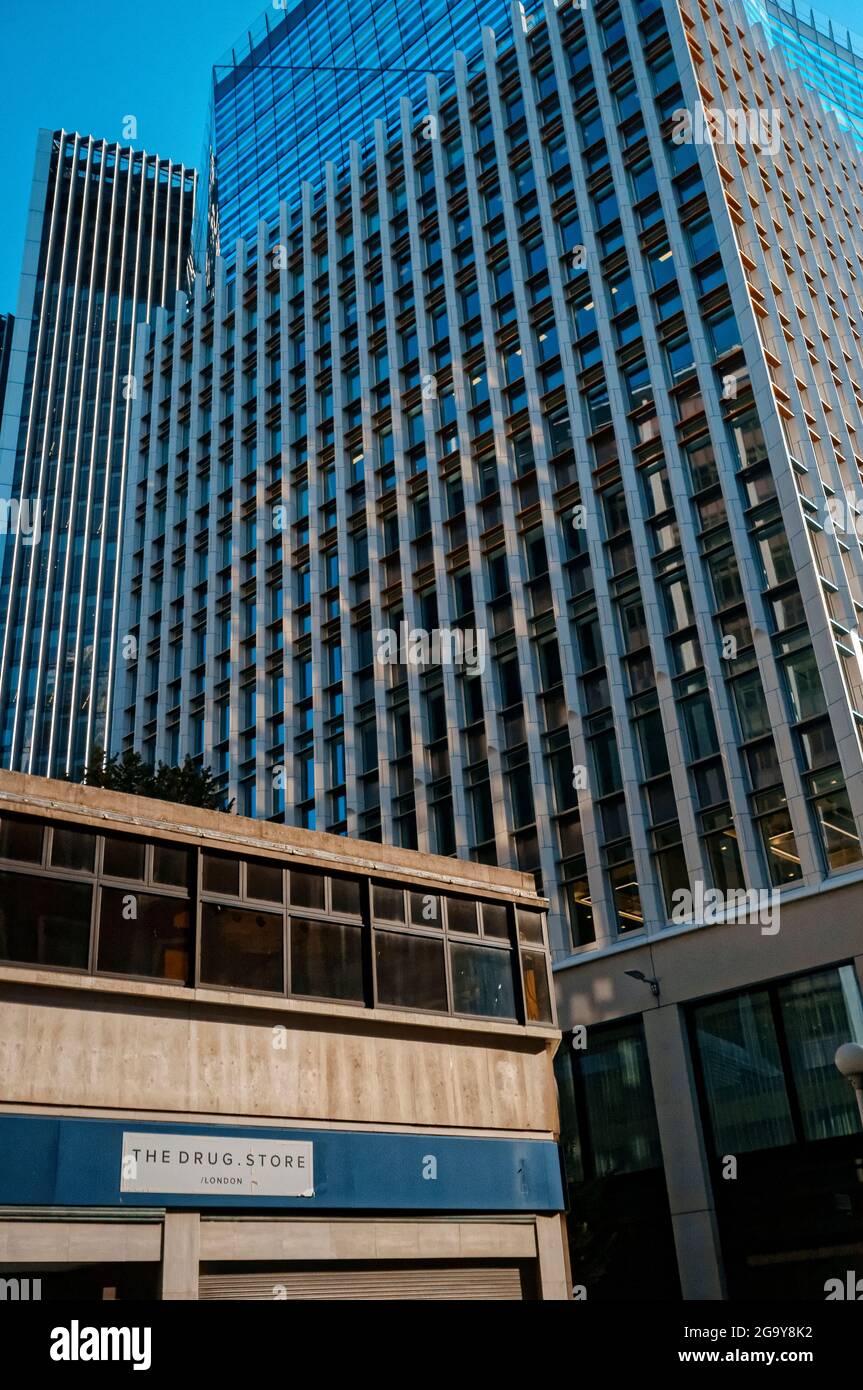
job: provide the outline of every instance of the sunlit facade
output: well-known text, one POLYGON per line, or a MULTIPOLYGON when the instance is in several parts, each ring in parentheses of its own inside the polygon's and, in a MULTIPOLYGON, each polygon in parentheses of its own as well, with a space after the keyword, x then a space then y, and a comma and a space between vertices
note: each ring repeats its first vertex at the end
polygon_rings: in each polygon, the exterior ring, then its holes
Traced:
POLYGON ((449 94, 428 88, 437 137, 406 114, 400 138, 379 137, 375 159, 305 195, 302 208, 238 251, 235 275, 222 264, 213 297, 159 316, 141 356, 123 629, 136 640, 118 687, 117 741, 173 762, 189 753, 210 762, 243 813, 533 870, 552 899, 552 939, 558 959, 666 925, 678 887, 809 889, 861 866, 860 656, 855 617, 863 560, 856 538, 825 529, 827 500, 859 481, 861 402, 855 295, 862 193, 856 151, 768 53, 758 56, 763 99, 782 103, 798 134, 765 162, 755 150, 675 142, 674 128, 698 81, 719 100, 723 91, 688 18, 651 0, 628 10, 549 10, 499 51, 489 42, 481 75, 458 64, 449 94), (478 676, 456 663, 382 662, 381 633, 420 629, 480 634, 489 656, 478 676), (814 167, 829 158, 835 189, 814 167))

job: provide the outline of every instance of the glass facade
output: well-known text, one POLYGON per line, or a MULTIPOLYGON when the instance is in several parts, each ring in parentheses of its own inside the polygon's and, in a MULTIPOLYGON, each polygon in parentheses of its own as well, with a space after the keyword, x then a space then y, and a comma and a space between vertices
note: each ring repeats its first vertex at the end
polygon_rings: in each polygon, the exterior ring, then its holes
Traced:
POLYGON ((799 6, 795 0, 743 0, 744 11, 751 21, 762 25, 770 42, 779 45, 790 66, 796 70, 807 87, 818 93, 825 106, 833 110, 842 126, 846 127, 858 142, 863 143, 863 39, 803 2, 799 6))
POLYGON ((678 889, 732 894, 816 885, 861 866, 861 670, 855 618, 863 598, 863 550, 825 525, 829 502, 863 467, 853 421, 863 425, 859 380, 829 344, 840 335, 848 363, 861 358, 851 256, 863 271, 859 229, 863 187, 856 148, 827 132, 815 108, 793 113, 775 157, 737 143, 677 143, 674 117, 700 87, 734 101, 793 100, 777 49, 752 71, 720 46, 722 17, 642 0, 635 6, 563 7, 518 29, 429 99, 433 126, 420 117, 331 187, 307 187, 302 207, 267 229, 263 254, 248 244, 185 313, 159 316, 142 359, 121 624, 137 650, 117 691, 117 742, 174 763, 186 753, 210 763, 241 813, 534 871, 552 901, 551 933, 557 957, 667 925, 678 889), (814 264, 802 246, 815 222, 829 231, 814 264), (779 242, 758 230, 781 213, 796 230, 779 242), (804 313, 809 338, 804 366, 791 327, 804 313))
POLYGON ((560 1100, 561 1139, 569 1198, 568 1232, 573 1283, 590 1300, 642 1300, 649 1286, 651 1300, 679 1299, 680 1295, 671 1220, 645 1040, 640 1019, 628 1019, 567 1034, 554 1060, 560 1100))
MULTIPOLYGON (((279 201, 296 204, 303 180, 321 184, 329 160, 342 175, 349 165, 351 141, 357 141, 364 156, 371 151, 376 119, 390 128, 398 124, 401 100, 423 106, 428 74, 448 75, 452 68, 454 51, 459 49, 470 63, 481 51, 482 26, 489 25, 503 33, 512 23, 509 0, 424 0, 411 8, 369 0, 347 4, 324 0, 285 0, 269 9, 213 71, 211 130, 214 181, 212 210, 220 252, 231 260, 238 237, 254 239, 259 221, 277 222, 279 201)), ((540 8, 535 0, 525 10, 540 8)))
POLYGON ((847 965, 761 989, 740 993, 697 1006, 693 1011, 693 1032, 716 1155, 739 1154, 795 1143, 857 1134, 859 1121, 853 1092, 833 1064, 837 1046, 851 1039, 863 1042, 863 1006, 853 966, 847 965))
POLYGON ((195 199, 196 173, 159 157, 61 131, 42 134, 30 216, 38 237, 27 244, 21 285, 32 295, 26 336, 21 340, 23 390, 6 402, 0 483, 15 512, 4 519, 0 611, 0 766, 50 776, 80 775, 94 744, 105 747, 110 739, 111 688, 123 648, 117 625, 124 506, 132 403, 137 389, 133 368, 136 330, 156 304, 169 303, 186 280, 195 199))

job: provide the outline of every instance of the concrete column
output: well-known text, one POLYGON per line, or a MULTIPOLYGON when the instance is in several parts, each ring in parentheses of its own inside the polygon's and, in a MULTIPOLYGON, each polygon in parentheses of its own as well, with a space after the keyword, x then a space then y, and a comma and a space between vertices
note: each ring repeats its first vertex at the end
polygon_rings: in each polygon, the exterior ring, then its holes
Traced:
POLYGON ((722 1300, 727 1297, 713 1194, 688 1051, 683 1011, 674 1004, 645 1012, 643 1018, 682 1292, 683 1300, 722 1300))
POLYGON ((542 1301, 555 1300, 567 1300, 571 1298, 571 1277, 565 1215, 556 1213, 551 1215, 536 1215, 536 1236, 540 1291, 542 1301))
POLYGON ((167 1212, 164 1221, 162 1248, 162 1300, 197 1300, 200 1251, 200 1219, 198 1213, 177 1213, 167 1212))

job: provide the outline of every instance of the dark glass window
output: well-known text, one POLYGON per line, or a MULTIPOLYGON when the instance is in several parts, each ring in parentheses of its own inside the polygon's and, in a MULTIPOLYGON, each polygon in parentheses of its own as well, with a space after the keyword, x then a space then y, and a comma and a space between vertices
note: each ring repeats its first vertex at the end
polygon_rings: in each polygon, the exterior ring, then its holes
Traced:
POLYGON ((234 856, 205 851, 203 855, 202 870, 202 886, 205 891, 221 893, 237 897, 239 893, 239 860, 234 856))
POLYGON ((509 935, 507 907, 504 903, 483 903, 482 910, 483 933, 487 936, 506 939, 509 935))
POLYGON ((361 903, 360 880, 335 876, 331 880, 332 902, 332 912, 358 916, 362 913, 361 903))
POLYGON ((476 934, 478 930, 475 902, 470 899, 451 897, 447 899, 447 923, 449 931, 476 934))
POLYGON ((452 943, 451 948, 451 961, 453 982, 454 1008, 456 1012, 511 1019, 515 1017, 515 1005, 510 952, 463 943, 452 943))
POLYGON ((35 863, 41 863, 43 828, 41 822, 4 816, 0 822, 0 858, 35 863))
POLYGON ((5 960, 85 969, 88 964, 92 888, 85 884, 63 883, 61 891, 57 881, 16 874, 0 873, 0 958, 5 960))
POLYGON ((283 903, 283 875, 281 865, 272 861, 260 860, 250 860, 247 865, 246 895, 250 898, 276 903, 283 903))
POLYGON ((104 888, 102 892, 97 967, 100 971, 166 979, 185 984, 189 977, 191 941, 189 903, 183 899, 104 888))
POLYGON ((281 993, 283 989, 283 921, 282 916, 238 907, 205 903, 202 907, 201 955, 201 983, 281 993))
POLYGON ((303 907, 323 910, 325 903, 325 877, 319 873, 293 870, 290 875, 290 900, 292 904, 303 907))
POLYGON ((385 921, 404 922, 404 895, 401 889, 375 884, 373 892, 374 915, 376 919, 385 921))
POLYGON ((94 865, 96 838, 94 834, 61 826, 54 826, 51 856, 52 866, 92 872, 94 865))
POLYGON ((145 842, 118 836, 106 836, 104 841, 103 864, 103 872, 109 876, 137 881, 143 880, 145 871, 145 842))
POLYGON ((361 927, 324 921, 291 918, 291 994, 336 999, 364 1001, 362 961, 361 927))
POLYGON ((377 971, 377 998, 379 1003, 419 1009, 447 1011, 447 996, 443 941, 428 937, 379 932, 375 936, 375 948, 377 971))
POLYGON ((519 907, 517 911, 518 935, 520 941, 529 944, 543 945, 543 913, 519 907))
POLYGON ((743 992, 699 1005, 693 1011, 694 1030, 715 1147, 717 1154, 748 1152, 797 1142, 854 1134, 858 1124, 853 1093, 836 1070, 833 1060, 838 1043, 863 1036, 863 1003, 853 967, 845 965, 759 989, 743 992))
POLYGON ((154 882, 168 886, 188 887, 189 879, 189 854, 187 850, 163 844, 155 843, 153 850, 153 876, 154 882))
POLYGON ((662 1163, 646 1049, 640 1029, 627 1022, 609 1028, 590 1029, 587 1050, 574 1055, 582 1075, 596 1175, 618 1174, 660 1167, 662 1163))

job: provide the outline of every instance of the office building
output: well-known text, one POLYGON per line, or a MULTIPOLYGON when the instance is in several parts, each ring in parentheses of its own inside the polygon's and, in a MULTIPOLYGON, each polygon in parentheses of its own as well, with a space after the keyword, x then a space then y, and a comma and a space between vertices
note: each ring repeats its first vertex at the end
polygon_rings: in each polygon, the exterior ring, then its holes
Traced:
POLYGON ((186 283, 197 175, 182 166, 143 152, 61 130, 39 134, 0 446, 0 495, 12 510, 6 519, 0 601, 3 652, 0 656, 0 765, 47 775, 79 775, 93 746, 110 742, 110 694, 118 657, 118 588, 123 541, 120 530, 128 462, 130 406, 136 390, 132 369, 135 327, 186 283))
MULTIPOLYGON (((211 175, 208 238, 211 246, 231 260, 238 237, 255 240, 259 220, 277 223, 280 200, 297 203, 303 181, 322 182, 327 161, 347 172, 351 140, 357 140, 365 152, 373 151, 374 121, 398 122, 401 99, 424 102, 427 74, 451 72, 454 50, 461 49, 469 62, 481 56, 482 27, 509 28, 512 10, 507 0, 431 0, 408 11, 392 3, 357 0, 349 6, 326 0, 287 0, 267 8, 256 23, 214 68, 210 124, 211 175)), ((538 9, 537 0, 530 0, 528 11, 538 9)))
POLYGON ((813 1282, 862 1242, 853 1110, 831 1067, 836 1041, 861 1035, 859 905, 863 897, 863 677, 858 619, 863 604, 862 165, 856 140, 738 4, 712 0, 608 2, 585 9, 548 4, 497 39, 485 31, 481 71, 457 59, 451 76, 428 79, 427 121, 406 98, 397 134, 379 122, 371 158, 354 146, 348 177, 334 168, 216 270, 213 297, 178 303, 141 333, 123 629, 134 640, 117 692, 117 741, 173 762, 188 752, 212 766, 244 814, 532 872, 546 897, 562 1025, 573 1038, 560 1066, 571 1189, 573 1278, 589 1297, 644 1297, 646 1285, 671 1297, 812 1296, 813 1282), (802 1188, 797 1217, 768 1202, 802 1188))
POLYGON ((0 1021, 0 1266, 5 1280, 39 1280, 43 1299, 566 1299, 569 1293, 553 1059, 560 1035, 554 1026, 544 908, 529 875, 7 772, 0 773, 0 1021))
POLYGON ((549 10, 499 56, 487 33, 485 73, 469 80, 461 63, 445 102, 429 87, 439 138, 409 123, 348 181, 305 190, 302 211, 238 250, 235 276, 222 265, 213 296, 159 315, 143 334, 121 630, 134 638, 118 689, 118 739, 170 762, 205 754, 242 813, 535 871, 549 895, 557 960, 666 923, 678 886, 807 890, 859 868, 863 783, 858 726, 861 676, 855 605, 862 562, 854 533, 827 527, 827 504, 859 480, 856 274, 859 155, 771 50, 755 53, 764 97, 794 105, 795 143, 770 159, 791 159, 800 185, 764 186, 757 150, 674 140, 696 80, 720 99, 719 78, 696 78, 683 15, 646 0, 632 11, 549 10), (401 627, 410 633, 460 634, 437 664, 422 665, 401 627), (835 189, 809 161, 831 161, 835 189))

